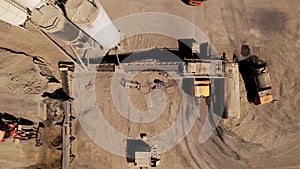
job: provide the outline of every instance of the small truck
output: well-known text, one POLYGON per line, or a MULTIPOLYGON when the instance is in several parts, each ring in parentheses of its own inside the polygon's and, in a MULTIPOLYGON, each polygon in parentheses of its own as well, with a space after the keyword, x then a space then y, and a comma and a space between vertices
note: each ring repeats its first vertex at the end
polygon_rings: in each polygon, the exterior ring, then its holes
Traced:
POLYGON ((273 102, 272 89, 271 85, 271 81, 268 69, 266 63, 262 62, 263 63, 259 63, 254 66, 253 67, 253 71, 254 77, 256 84, 258 95, 258 97, 255 97, 254 100, 254 104, 258 105, 259 104, 265 104, 273 102))

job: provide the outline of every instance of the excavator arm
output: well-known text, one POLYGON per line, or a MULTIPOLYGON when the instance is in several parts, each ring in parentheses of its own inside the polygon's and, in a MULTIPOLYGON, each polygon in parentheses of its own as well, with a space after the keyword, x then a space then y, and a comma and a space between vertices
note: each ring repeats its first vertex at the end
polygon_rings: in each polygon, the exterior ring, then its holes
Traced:
POLYGON ((205 1, 208 1, 206 0, 190 0, 189 3, 190 5, 195 6, 200 6, 204 5, 205 1))

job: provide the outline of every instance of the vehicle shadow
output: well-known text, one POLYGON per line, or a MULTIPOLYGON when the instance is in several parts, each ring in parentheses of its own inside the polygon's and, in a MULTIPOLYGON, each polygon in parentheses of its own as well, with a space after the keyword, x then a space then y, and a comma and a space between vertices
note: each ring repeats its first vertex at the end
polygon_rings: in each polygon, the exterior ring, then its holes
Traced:
POLYGON ((192 97, 194 97, 194 87, 193 89, 194 85, 194 82, 192 78, 183 78, 182 81, 182 91, 186 94, 192 97))
POLYGON ((191 5, 189 3, 189 0, 181 0, 181 2, 187 5, 191 5))
POLYGON ((135 152, 149 152, 151 151, 151 147, 147 143, 140 139, 127 139, 126 142, 127 140, 126 147, 126 158, 127 162, 134 162, 135 160, 135 152))
POLYGON ((242 76, 247 93, 247 98, 250 103, 254 103, 255 96, 256 97, 258 97, 258 91, 257 91, 255 78, 253 72, 253 68, 256 64, 258 60, 258 57, 254 55, 253 55, 248 58, 249 59, 238 61, 239 69, 239 71, 242 76))
POLYGON ((61 101, 66 101, 70 99, 72 99, 72 98, 68 96, 68 94, 63 91, 63 88, 58 88, 60 89, 57 89, 53 92, 52 93, 46 92, 43 93, 42 97, 47 97, 52 99, 63 100, 61 101))

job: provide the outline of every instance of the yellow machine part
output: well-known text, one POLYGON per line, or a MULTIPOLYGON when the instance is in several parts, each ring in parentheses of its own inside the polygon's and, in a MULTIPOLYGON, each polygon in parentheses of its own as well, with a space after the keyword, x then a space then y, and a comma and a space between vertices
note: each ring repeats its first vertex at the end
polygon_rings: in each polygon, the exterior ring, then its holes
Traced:
POLYGON ((273 96, 271 95, 264 95, 266 96, 261 96, 260 99, 260 103, 263 104, 271 103, 273 100, 273 96))
POLYGON ((208 97, 210 94, 210 90, 209 85, 204 85, 206 86, 194 86, 195 97, 208 97))
POLYGON ((197 80, 197 77, 194 81, 194 85, 210 85, 210 80, 197 80))

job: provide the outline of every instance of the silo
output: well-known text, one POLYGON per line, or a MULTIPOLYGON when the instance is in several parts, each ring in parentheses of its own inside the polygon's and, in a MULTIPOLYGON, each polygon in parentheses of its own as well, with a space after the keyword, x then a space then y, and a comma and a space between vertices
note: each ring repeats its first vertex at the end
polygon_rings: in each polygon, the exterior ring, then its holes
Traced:
POLYGON ((24 24, 28 17, 26 8, 11 0, 2 0, 0 4, 0 20, 1 20, 15 26, 20 26, 24 24))
POLYGON ((90 1, 82 0, 74 0, 70 1, 67 1, 66 6, 65 4, 67 15, 71 21, 90 36, 102 46, 106 49, 110 49, 114 47, 119 43, 120 39, 120 35, 117 29, 110 19, 101 5, 98 1, 94 1, 92 4, 90 1))
POLYGON ((31 20, 36 24, 44 31, 52 34, 61 39, 70 45, 72 45, 80 48, 84 48, 89 46, 90 45, 88 41, 91 40, 89 36, 82 31, 72 23, 68 20, 65 17, 62 13, 60 9, 55 6, 51 5, 48 5, 43 7, 39 10, 33 10, 31 20))

